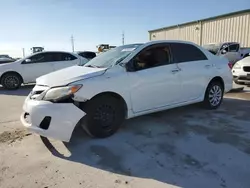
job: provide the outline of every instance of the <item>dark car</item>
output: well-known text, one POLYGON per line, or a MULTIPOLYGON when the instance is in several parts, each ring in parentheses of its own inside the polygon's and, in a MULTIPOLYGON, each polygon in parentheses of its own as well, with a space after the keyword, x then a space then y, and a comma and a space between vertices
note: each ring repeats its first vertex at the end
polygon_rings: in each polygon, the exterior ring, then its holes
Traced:
POLYGON ((76 52, 77 54, 83 57, 88 59, 88 60, 92 59, 96 57, 96 53, 95 52, 87 51, 83 51, 81 52, 76 52))

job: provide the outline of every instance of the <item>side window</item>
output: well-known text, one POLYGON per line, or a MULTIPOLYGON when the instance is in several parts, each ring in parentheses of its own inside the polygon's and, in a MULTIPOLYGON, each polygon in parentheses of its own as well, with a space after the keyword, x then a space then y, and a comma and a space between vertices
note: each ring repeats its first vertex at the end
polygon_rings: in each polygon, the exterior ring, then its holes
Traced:
POLYGON ((136 70, 140 70, 144 69, 151 68, 155 67, 169 64, 172 62, 171 59, 170 46, 168 45, 155 45, 157 46, 150 47, 144 50, 137 55, 134 60, 134 65, 136 70))
POLYGON ((37 63, 42 63, 51 62, 52 60, 51 55, 48 53, 39 53, 41 54, 36 54, 32 56, 29 58, 28 57, 29 61, 25 61, 28 59, 24 60, 23 64, 24 63, 26 64, 37 63))
POLYGON ((61 53, 61 61, 69 61, 77 59, 76 57, 68 53, 61 53))
POLYGON ((207 60, 207 58, 203 52, 195 46, 190 44, 180 43, 173 43, 171 44, 171 48, 173 55, 174 61, 177 63, 187 62, 192 61, 196 61, 207 60))
POLYGON ((233 44, 229 46, 229 52, 238 52, 239 48, 239 44, 233 44))
POLYGON ((79 53, 79 55, 85 58, 90 59, 94 59, 92 58, 96 57, 96 53, 92 52, 83 52, 79 53))

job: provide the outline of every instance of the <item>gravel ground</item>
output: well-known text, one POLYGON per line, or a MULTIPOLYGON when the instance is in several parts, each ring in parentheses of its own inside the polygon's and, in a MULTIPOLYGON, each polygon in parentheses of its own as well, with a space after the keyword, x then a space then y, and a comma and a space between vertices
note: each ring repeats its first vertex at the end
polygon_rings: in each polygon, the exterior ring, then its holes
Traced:
POLYGON ((58 141, 39 137, 35 134, 31 134, 24 129, 19 121, 19 117, 22 111, 21 107, 25 97, 32 87, 27 86, 17 91, 6 91, 0 88, 0 168, 0 187, 7 188, 39 188, 98 187, 102 188, 125 187, 159 187, 212 188, 250 188, 250 118, 249 114, 250 108, 250 93, 247 92, 248 88, 241 92, 227 94, 222 105, 218 110, 212 111, 203 110, 197 105, 193 105, 140 117, 126 121, 120 131, 112 137, 105 139, 91 139, 80 129, 76 129, 70 143, 65 143, 58 141))

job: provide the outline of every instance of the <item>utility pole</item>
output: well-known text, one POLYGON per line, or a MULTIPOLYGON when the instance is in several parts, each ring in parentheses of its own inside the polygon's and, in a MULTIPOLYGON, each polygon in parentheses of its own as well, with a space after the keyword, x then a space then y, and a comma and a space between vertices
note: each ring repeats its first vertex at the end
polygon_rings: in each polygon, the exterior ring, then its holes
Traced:
POLYGON ((23 47, 22 50, 23 57, 25 57, 25 49, 23 47))
POLYGON ((72 48, 72 52, 74 52, 74 38, 72 34, 71 37, 71 42, 72 48))
POLYGON ((122 33, 122 45, 124 45, 125 36, 124 35, 124 30, 122 33))

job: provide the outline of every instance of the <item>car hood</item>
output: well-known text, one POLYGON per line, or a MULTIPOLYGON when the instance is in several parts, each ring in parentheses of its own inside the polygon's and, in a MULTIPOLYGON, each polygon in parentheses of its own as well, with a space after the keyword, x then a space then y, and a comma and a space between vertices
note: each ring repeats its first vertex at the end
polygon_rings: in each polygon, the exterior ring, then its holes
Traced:
POLYGON ((250 56, 248 57, 247 57, 243 59, 242 59, 236 63, 242 66, 246 65, 249 66, 250 66, 250 56))
POLYGON ((79 66, 73 66, 68 68, 67 68, 56 71, 42 76, 36 79, 36 84, 38 85, 42 85, 52 87, 66 85, 70 83, 84 79, 90 78, 104 74, 107 68, 94 68, 79 66))

